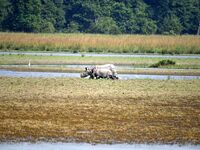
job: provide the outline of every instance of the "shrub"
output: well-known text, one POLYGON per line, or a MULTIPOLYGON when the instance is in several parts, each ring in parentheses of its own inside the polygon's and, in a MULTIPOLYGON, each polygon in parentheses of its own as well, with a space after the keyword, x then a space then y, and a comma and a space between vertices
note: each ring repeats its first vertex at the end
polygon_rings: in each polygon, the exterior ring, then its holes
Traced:
POLYGON ((176 62, 171 60, 162 60, 156 63, 151 65, 150 67, 157 68, 161 66, 174 65, 176 64, 176 62))

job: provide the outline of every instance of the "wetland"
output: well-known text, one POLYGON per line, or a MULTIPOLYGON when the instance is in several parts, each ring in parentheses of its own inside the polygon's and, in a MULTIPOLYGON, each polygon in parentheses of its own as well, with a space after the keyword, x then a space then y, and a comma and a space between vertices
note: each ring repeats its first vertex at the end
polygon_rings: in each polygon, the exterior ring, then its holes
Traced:
POLYGON ((200 79, 199 37, 193 36, 135 36, 127 35, 113 36, 73 34, 37 34, 15 33, 0 33, 0 121, 0 149, 17 149, 22 148, 27 149, 43 147, 51 149, 61 149, 65 148, 84 149, 119 149, 121 148, 130 149, 199 149, 200 139, 200 79), (99 80, 79 79, 80 72, 84 71, 84 67, 105 63, 113 64, 117 67, 117 71, 121 80, 114 81, 110 80, 99 80), (154 68, 150 67, 164 60, 169 60, 175 62, 174 64, 161 66, 154 68))

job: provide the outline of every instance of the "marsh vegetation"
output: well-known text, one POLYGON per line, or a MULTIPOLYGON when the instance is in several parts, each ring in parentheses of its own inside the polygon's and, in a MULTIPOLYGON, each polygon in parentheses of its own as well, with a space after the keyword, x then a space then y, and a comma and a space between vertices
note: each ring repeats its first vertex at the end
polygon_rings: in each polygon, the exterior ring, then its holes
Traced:
MULTIPOLYGON (((142 57, 110 57, 86 56, 82 57, 78 56, 44 56, 24 55, 15 55, 9 54, 11 55, 6 55, 2 54, 1 56, 0 54, 0 65, 11 65, 15 64, 28 65, 28 64, 31 59, 31 64, 40 65, 52 65, 61 64, 59 65, 75 64, 79 65, 84 64, 88 64, 92 65, 99 64, 109 64, 122 65, 126 66, 127 65, 131 65, 134 67, 143 67, 147 68, 156 63, 163 60, 163 58, 159 58, 155 57, 156 58, 142 57)), ((168 60, 173 61, 177 63, 175 65, 159 66, 160 67, 167 68, 188 69, 199 69, 200 67, 200 63, 199 58, 183 58, 185 59, 177 58, 171 58, 168 60)))
MULTIPOLYGON (((199 115, 200 111, 200 80, 179 81, 173 80, 121 80, 117 81, 105 80, 94 80, 71 78, 22 78, 0 77, 0 141, 54 141, 98 143, 183 143, 199 144, 200 134, 200 119, 199 115)), ((81 52, 82 56, 49 56, 19 55, 0 55, 0 68, 5 69, 23 71, 75 72, 80 73, 83 69, 77 68, 64 67, 64 65, 87 65, 104 64, 108 63, 118 65, 125 66, 129 65, 135 67, 134 69, 119 69, 117 73, 143 74, 188 75, 200 75, 200 63, 199 58, 170 58, 169 61, 174 62, 173 64, 159 65, 163 63, 163 58, 125 57, 92 57, 83 55, 85 52, 110 53, 145 53, 178 54, 199 54, 199 37, 193 36, 164 36, 120 35, 115 36, 109 35, 73 34, 38 34, 16 33, 0 33, 0 49, 3 51, 60 51, 77 53, 81 52), (147 68, 155 64, 164 69, 158 70, 136 69, 137 67, 142 68, 147 68), (10 65, 23 65, 21 66, 8 66, 10 65)))
POLYGON ((24 71, 55 72, 59 72, 78 73, 83 72, 84 68, 85 67, 98 64, 113 64, 117 66, 117 73, 136 74, 140 74, 163 75, 190 75, 196 76, 200 75, 200 63, 199 58, 169 58, 165 63, 165 59, 157 57, 123 57, 117 56, 119 57, 104 56, 100 57, 96 56, 83 56, 85 57, 79 56, 45 56, 47 55, 41 56, 36 55, 14 54, 0 54, 0 69, 5 69, 19 71, 24 71), (160 69, 152 69, 151 67, 156 65, 160 69), (29 61, 31 65, 29 67, 29 61))
POLYGON ((164 59, 166 60, 162 60, 156 63, 151 65, 150 67, 157 68, 159 67, 172 65, 172 66, 176 64, 176 62, 168 59, 164 59))

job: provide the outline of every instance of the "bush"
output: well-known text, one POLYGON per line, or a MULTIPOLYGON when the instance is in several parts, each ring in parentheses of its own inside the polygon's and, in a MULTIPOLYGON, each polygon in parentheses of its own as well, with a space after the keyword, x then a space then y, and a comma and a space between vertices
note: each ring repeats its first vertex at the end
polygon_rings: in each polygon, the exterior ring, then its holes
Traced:
POLYGON ((176 62, 171 60, 162 60, 156 63, 151 65, 150 67, 157 68, 161 66, 174 65, 176 64, 176 62))

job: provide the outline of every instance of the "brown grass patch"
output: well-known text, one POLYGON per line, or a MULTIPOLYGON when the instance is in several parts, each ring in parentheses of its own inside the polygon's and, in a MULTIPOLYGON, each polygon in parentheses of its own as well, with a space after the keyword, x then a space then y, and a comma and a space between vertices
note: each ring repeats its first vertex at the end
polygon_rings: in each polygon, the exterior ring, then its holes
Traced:
POLYGON ((41 140, 69 141, 73 140, 81 142, 100 143, 125 142, 137 142, 142 143, 146 142, 179 143, 187 143, 200 144, 200 80, 180 81, 132 80, 122 81, 75 79, 32 79, 0 77, 0 140, 41 140))

